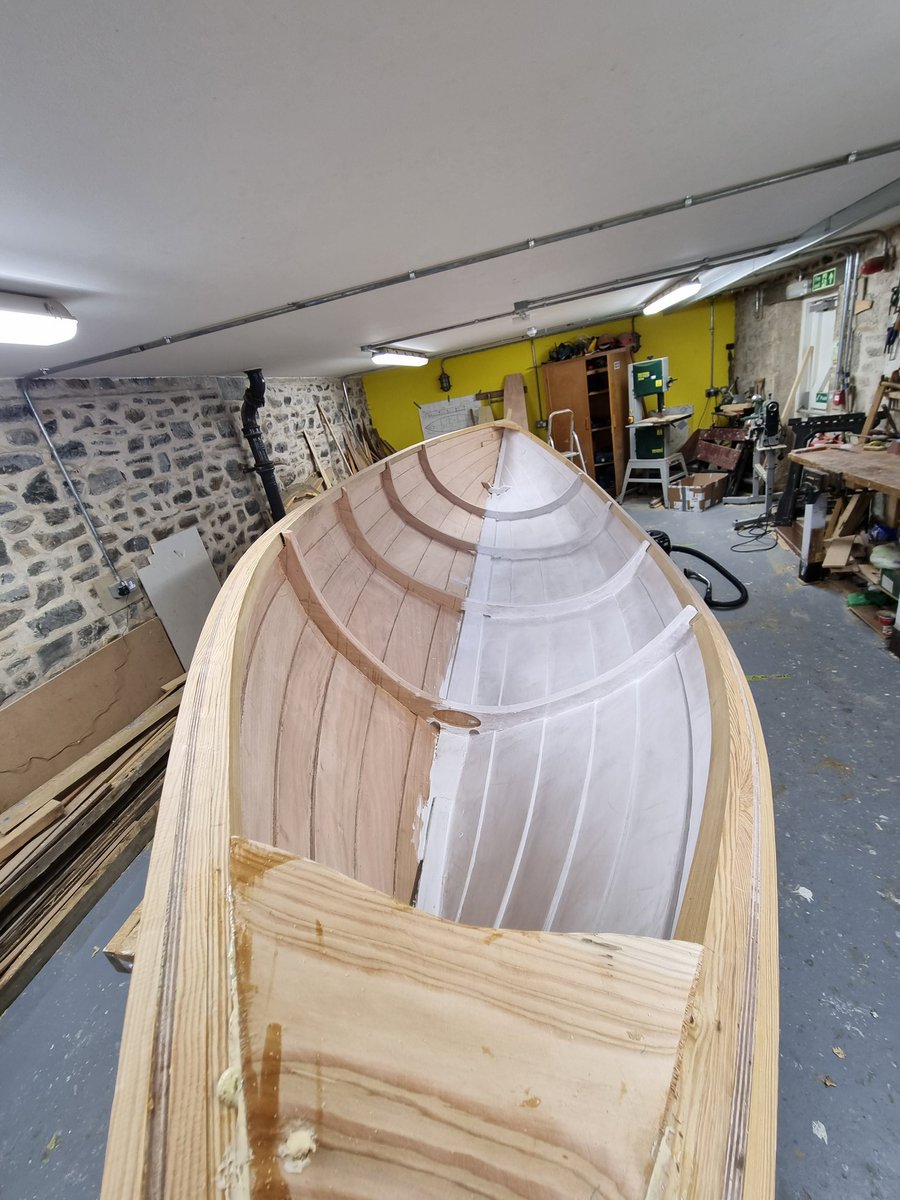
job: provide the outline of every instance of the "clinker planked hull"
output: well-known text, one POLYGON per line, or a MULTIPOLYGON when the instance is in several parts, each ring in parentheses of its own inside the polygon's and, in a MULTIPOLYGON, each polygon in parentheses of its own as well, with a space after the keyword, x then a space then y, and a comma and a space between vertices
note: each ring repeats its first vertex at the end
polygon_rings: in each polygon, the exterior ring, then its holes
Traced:
POLYGON ((241 559, 210 616, 187 682, 164 792, 130 994, 104 1179, 104 1196, 410 1196, 763 1197, 773 1192, 777 1035, 776 924, 770 783, 758 721, 741 671, 717 624, 675 567, 597 486, 518 427, 503 423, 464 431, 397 454, 280 522, 241 559))

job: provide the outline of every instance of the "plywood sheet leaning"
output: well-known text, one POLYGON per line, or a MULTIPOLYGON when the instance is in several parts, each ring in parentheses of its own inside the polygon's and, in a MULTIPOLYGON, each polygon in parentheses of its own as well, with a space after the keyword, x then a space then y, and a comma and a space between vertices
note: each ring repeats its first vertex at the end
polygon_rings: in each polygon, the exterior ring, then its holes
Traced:
POLYGON ((15 803, 141 714, 158 697, 160 687, 181 671, 180 663, 158 618, 139 625, 19 699, 8 702, 0 708, 0 811, 15 803))
POLYGON ((716 622, 669 560, 599 488, 531 435, 505 421, 433 439, 359 473, 264 534, 239 563, 209 617, 187 680, 163 796, 129 997, 103 1195, 396 1197, 429 1195, 765 1198, 773 1194, 777 1035, 776 938, 770 790, 761 735, 744 677, 716 622))
POLYGON ((202 627, 218 593, 220 585, 198 531, 192 528, 161 540, 152 546, 149 564, 138 572, 142 584, 168 634, 183 667, 188 669, 202 627))

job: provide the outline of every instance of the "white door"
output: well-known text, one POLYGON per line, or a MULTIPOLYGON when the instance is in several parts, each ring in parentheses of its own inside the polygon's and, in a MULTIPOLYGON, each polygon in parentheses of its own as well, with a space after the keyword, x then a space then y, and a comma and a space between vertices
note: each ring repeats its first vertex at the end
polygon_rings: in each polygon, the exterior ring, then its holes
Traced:
POLYGON ((825 411, 828 404, 817 403, 817 395, 833 390, 832 374, 837 350, 835 338, 837 295, 823 297, 812 297, 803 301, 803 308, 798 356, 798 371, 802 367, 809 347, 812 347, 812 356, 801 380, 795 404, 795 412, 809 411, 825 411))

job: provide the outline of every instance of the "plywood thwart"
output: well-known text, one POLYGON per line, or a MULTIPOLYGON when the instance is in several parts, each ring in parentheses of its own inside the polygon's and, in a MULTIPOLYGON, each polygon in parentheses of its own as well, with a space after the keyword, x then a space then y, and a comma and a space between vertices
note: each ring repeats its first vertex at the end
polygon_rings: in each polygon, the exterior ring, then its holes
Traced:
POLYGON ((701 949, 696 945, 617 936, 533 934, 477 928, 436 921, 321 866, 238 839, 233 848, 238 989, 251 1175, 260 1190, 266 1178, 284 1179, 284 1194, 409 1198, 438 1195, 641 1197, 670 1086, 701 949), (305 998, 298 1020, 297 995, 305 998))

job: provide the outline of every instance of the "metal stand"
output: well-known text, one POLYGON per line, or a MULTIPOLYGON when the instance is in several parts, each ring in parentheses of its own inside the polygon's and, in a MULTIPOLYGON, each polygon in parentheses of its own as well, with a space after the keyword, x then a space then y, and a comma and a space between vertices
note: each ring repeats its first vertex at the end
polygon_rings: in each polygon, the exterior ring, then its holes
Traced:
POLYGON ((622 488, 618 498, 619 503, 623 501, 630 483, 658 482, 661 486, 664 507, 669 507, 668 490, 670 484, 685 477, 688 473, 685 461, 680 452, 657 459, 646 459, 630 458, 627 465, 622 488))
MULTIPOLYGON (((762 499, 764 504, 764 513, 767 518, 774 503, 774 477, 779 451, 786 449, 784 444, 761 445, 757 443, 754 447, 754 461, 752 475, 752 496, 740 498, 747 503, 755 503, 762 499), (758 495, 761 481, 764 486, 763 496, 758 495)), ((734 527, 737 531, 749 528, 759 523, 759 516, 735 522, 734 527)))

